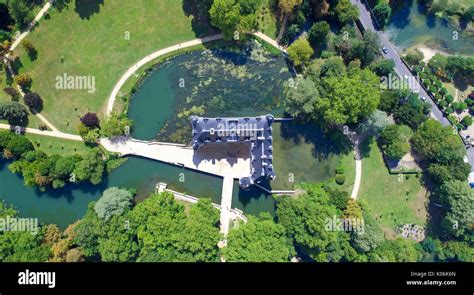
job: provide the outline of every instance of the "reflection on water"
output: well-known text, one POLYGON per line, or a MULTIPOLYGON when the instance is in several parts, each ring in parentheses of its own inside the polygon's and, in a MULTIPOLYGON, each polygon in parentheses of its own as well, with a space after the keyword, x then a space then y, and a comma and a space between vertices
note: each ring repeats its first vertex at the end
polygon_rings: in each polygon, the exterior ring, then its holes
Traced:
POLYGON ((43 193, 33 188, 28 188, 24 186, 22 178, 10 172, 7 167, 10 162, 0 161, 0 197, 17 208, 23 216, 39 218, 40 223, 55 223, 63 228, 81 218, 86 211, 89 202, 97 200, 105 189, 112 186, 138 189, 137 201, 142 200, 154 191, 156 183, 161 182, 168 183, 170 188, 195 195, 197 197, 209 197, 215 202, 220 203, 220 198, 222 187, 222 180, 219 178, 155 161, 135 157, 131 157, 125 164, 104 178, 103 182, 96 187, 89 184, 83 184, 78 186, 68 185, 64 189, 54 190, 48 190, 43 193))

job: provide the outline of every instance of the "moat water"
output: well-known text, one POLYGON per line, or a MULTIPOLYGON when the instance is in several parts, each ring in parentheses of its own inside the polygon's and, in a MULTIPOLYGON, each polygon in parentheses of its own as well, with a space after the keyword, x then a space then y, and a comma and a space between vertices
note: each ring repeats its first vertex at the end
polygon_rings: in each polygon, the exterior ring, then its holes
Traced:
MULTIPOLYGON (((197 112, 206 116, 251 116, 271 113, 277 117, 283 115, 282 99, 284 82, 291 77, 284 57, 271 56, 259 50, 226 50, 214 49, 183 54, 161 63, 143 82, 131 100, 129 115, 135 124, 132 136, 141 139, 186 143, 190 140, 189 114, 197 112)), ((154 191, 157 182, 166 182, 173 189, 198 197, 207 197, 220 204, 222 180, 217 177, 138 157, 130 157, 126 163, 105 177, 102 183, 96 186, 85 184, 79 186, 71 184, 62 189, 43 192, 24 186, 22 178, 11 173, 5 160, 0 160, 0 197, 17 208, 22 216, 37 217, 41 223, 55 223, 64 228, 83 216, 90 202, 98 199, 105 189, 112 186, 136 188, 138 192, 137 201, 142 200, 154 191)), ((274 126, 274 148, 277 177, 268 187, 274 189, 292 189, 295 183, 324 181, 332 177, 341 151, 340 146, 324 136, 320 127, 277 122, 274 126)), ((240 190, 237 180, 234 185, 232 206, 242 209, 247 214, 257 214, 262 211, 275 212, 275 201, 272 196, 257 188, 246 191, 240 190)))

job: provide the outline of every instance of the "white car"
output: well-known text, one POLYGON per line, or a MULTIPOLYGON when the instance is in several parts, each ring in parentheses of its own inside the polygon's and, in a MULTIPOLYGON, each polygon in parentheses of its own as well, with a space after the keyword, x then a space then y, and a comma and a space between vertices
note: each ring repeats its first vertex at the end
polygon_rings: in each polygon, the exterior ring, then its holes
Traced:
POLYGON ((428 99, 424 96, 422 96, 420 97, 421 101, 426 102, 427 100, 428 99))
POLYGON ((409 81, 409 76, 405 74, 404 77, 405 80, 408 81, 409 81))
POLYGON ((383 47, 382 50, 385 54, 388 54, 388 51, 386 47, 383 47))

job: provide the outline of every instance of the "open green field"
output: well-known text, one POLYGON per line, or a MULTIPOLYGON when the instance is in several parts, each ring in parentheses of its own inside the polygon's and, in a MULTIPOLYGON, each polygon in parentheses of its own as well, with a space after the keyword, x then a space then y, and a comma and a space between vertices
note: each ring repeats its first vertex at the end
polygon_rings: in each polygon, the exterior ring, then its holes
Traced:
POLYGON ((427 216, 425 207, 426 193, 421 184, 420 179, 413 175, 400 177, 397 175, 389 174, 384 163, 380 149, 376 143, 372 142, 371 144, 365 147, 368 153, 364 156, 362 167, 363 171, 361 185, 358 198, 367 202, 374 217, 378 220, 388 237, 393 236, 395 226, 400 224, 413 223, 421 225, 425 225, 427 216))
POLYGON ((26 134, 26 136, 34 145, 37 149, 41 150, 49 155, 60 155, 65 156, 77 154, 84 154, 91 149, 81 142, 63 139, 44 136, 33 134, 26 134))
POLYGON ((63 132, 76 132, 76 125, 80 116, 89 111, 97 112, 103 115, 103 108, 115 84, 127 68, 148 54, 160 49, 182 42, 214 33, 207 25, 194 21, 192 1, 162 0, 158 1, 140 0, 131 1, 127 0, 102 1, 93 0, 70 2, 69 7, 61 11, 51 11, 49 19, 45 17, 28 37, 38 51, 38 58, 32 61, 20 46, 16 53, 20 56, 22 64, 19 73, 28 73, 33 79, 32 90, 38 92, 43 98, 45 102, 43 114, 63 132), (89 94, 87 89, 65 90, 56 88, 56 77, 65 75, 72 76, 90 76, 95 78, 95 92, 89 94))

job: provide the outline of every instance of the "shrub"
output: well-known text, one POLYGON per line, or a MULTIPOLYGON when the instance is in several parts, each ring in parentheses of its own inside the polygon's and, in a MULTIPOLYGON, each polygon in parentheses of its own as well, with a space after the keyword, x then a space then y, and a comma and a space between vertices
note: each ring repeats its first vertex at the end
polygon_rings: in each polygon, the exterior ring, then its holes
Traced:
POLYGON ((346 176, 343 174, 337 174, 335 178, 335 180, 338 185, 342 185, 344 184, 346 180, 346 176))
POLYGON ((32 81, 31 77, 29 75, 25 74, 20 74, 16 76, 15 77, 15 81, 18 85, 24 89, 28 89, 31 87, 32 81))
POLYGON ((450 106, 446 108, 445 112, 448 114, 451 114, 455 111, 451 108, 453 107, 450 107, 450 106))
POLYGON ((449 95, 449 94, 445 96, 445 99, 448 104, 449 104, 453 103, 454 99, 452 96, 453 95, 449 95))
POLYGON ((469 115, 466 116, 462 119, 460 123, 464 126, 463 127, 467 128, 472 125, 473 120, 471 116, 469 115))
POLYGON ((445 95, 447 94, 447 89, 445 87, 441 87, 439 93, 440 91, 440 94, 444 96, 445 95))
POLYGON ((17 89, 16 89, 12 87, 6 87, 5 89, 4 87, 4 92, 10 96, 11 96, 12 101, 17 102, 18 102, 20 95, 17 89))
POLYGON ((43 101, 41 97, 37 93, 33 92, 29 92, 25 94, 24 99, 24 103, 32 110, 40 113, 43 107, 43 101))
POLYGON ((342 167, 340 166, 336 168, 336 174, 344 174, 345 173, 345 169, 342 167))
POLYGON ((90 113, 85 114, 80 120, 86 127, 91 128, 99 128, 100 126, 100 121, 97 115, 97 114, 88 112, 90 113))
POLYGON ((463 102, 457 102, 453 103, 453 107, 457 112, 461 112, 465 110, 466 108, 467 110, 467 104, 463 102))
POLYGON ((448 105, 449 104, 445 101, 447 100, 442 100, 440 101, 439 102, 439 106, 443 109, 445 109, 448 105))

